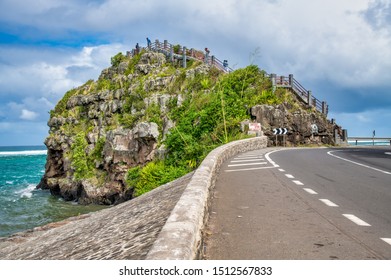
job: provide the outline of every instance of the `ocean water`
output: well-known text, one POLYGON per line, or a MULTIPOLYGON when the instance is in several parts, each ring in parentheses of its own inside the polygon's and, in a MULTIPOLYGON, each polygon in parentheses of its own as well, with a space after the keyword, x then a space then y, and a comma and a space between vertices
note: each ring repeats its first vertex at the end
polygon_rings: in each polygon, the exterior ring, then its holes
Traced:
POLYGON ((17 147, 0 147, 0 236, 7 236, 17 232, 23 231, 52 222, 58 221, 66 218, 102 209, 105 207, 96 205, 84 206, 71 202, 65 202, 60 198, 52 196, 48 190, 35 189, 44 173, 47 152, 45 146, 19 146, 17 147))

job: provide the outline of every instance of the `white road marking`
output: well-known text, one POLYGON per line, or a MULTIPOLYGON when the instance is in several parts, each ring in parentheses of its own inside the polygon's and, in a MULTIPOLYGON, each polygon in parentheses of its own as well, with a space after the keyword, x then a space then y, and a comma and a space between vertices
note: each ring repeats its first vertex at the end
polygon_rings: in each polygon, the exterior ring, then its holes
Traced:
POLYGON ((382 240, 390 245, 391 245, 391 238, 379 238, 382 240))
POLYGON ((283 169, 277 169, 281 172, 285 172, 285 170, 283 169))
POLYGON ((278 165, 270 158, 270 154, 274 153, 275 152, 279 151, 280 150, 275 150, 270 152, 266 154, 265 153, 265 157, 269 162, 270 163, 275 167, 279 167, 279 165, 278 165))
POLYGON ((294 178, 294 176, 290 174, 285 174, 286 177, 292 179, 294 178))
POLYGON ((338 205, 327 199, 318 199, 328 206, 333 207, 338 207, 338 205))
POLYGON ((391 172, 386 171, 376 168, 370 166, 357 162, 348 159, 342 158, 344 157, 337 156, 331 153, 333 152, 337 152, 341 150, 336 150, 338 151, 329 151, 327 154, 334 157, 351 163, 370 169, 381 172, 385 174, 391 175, 391 172))
POLYGON ((250 159, 236 160, 232 160, 231 163, 240 162, 244 162, 259 161, 264 161, 264 159, 260 159, 260 158, 258 159, 250 159))
POLYGON ((294 183, 297 185, 305 185, 303 183, 297 180, 293 180, 293 184, 294 183))
POLYGON ((313 190, 309 188, 303 188, 303 190, 304 190, 310 194, 317 195, 315 194, 319 194, 313 190))
POLYGON ((228 167, 233 167, 242 166, 255 165, 259 165, 268 164, 265 162, 259 162, 255 163, 250 163, 240 164, 236 164, 228 165, 228 167))
POLYGON ((272 166, 267 166, 269 167, 263 167, 253 168, 239 169, 225 170, 225 172, 233 172, 248 171, 256 170, 267 169, 276 168, 272 166))
POLYGON ((234 159, 241 159, 252 158, 256 158, 263 157, 263 155, 240 155, 242 156, 238 156, 234 159))
POLYGON ((241 159, 244 158, 254 158, 261 157, 264 155, 240 155, 235 158, 241 159))
POLYGON ((363 226, 371 226, 371 225, 360 219, 354 215, 350 214, 343 214, 343 216, 344 216, 350 220, 358 225, 363 226))

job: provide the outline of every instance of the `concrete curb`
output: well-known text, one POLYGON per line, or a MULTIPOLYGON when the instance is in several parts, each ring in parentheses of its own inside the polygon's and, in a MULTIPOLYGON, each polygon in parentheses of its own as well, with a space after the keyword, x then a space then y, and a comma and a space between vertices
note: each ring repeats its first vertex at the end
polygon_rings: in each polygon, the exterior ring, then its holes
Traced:
POLYGON ((208 216, 208 204, 210 196, 210 191, 214 184, 219 169, 222 163, 228 158, 242 152, 265 148, 267 145, 267 137, 263 136, 248 139, 235 141, 219 147, 208 154, 194 174, 181 197, 168 218, 147 256, 146 260, 189 260, 196 259, 200 251, 200 247, 202 239, 202 231, 207 220, 208 216))

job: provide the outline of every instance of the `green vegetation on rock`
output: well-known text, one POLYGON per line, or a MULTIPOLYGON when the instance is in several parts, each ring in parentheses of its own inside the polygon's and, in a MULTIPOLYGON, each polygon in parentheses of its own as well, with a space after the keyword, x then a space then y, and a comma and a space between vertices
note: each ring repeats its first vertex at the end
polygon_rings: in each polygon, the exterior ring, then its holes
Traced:
POLYGON ((71 147, 72 149, 71 160, 72 158, 72 166, 74 169, 74 178, 77 180, 86 179, 91 177, 92 173, 89 167, 88 161, 88 157, 86 155, 86 149, 88 145, 88 144, 85 137, 85 133, 83 132, 79 132, 75 137, 74 142, 71 147))
MULTIPOLYGON (((134 194, 138 195, 160 185, 167 174, 181 175, 196 168, 211 150, 230 141, 248 137, 240 129, 240 122, 250 118, 249 108, 257 104, 277 104, 281 102, 280 98, 272 93, 270 81, 258 67, 252 65, 222 76, 220 72, 211 71, 207 74, 196 74, 192 80, 185 79, 183 73, 175 81, 176 85, 175 89, 181 88, 184 95, 184 100, 180 106, 176 105, 177 98, 172 99, 168 117, 176 123, 175 127, 171 130, 164 142, 168 152, 164 161, 149 164, 142 168, 138 167, 129 171, 128 176, 128 184, 136 189, 134 194)), ((174 175, 169 177, 174 180, 174 175)))
MULTIPOLYGON (((111 58, 111 67, 104 70, 97 81, 90 80, 81 87, 68 91, 51 112, 53 122, 49 137, 65 149, 64 153, 70 162, 71 169, 64 172, 75 180, 88 179, 101 185, 107 183, 108 178, 119 178, 108 173, 116 171, 126 173, 126 187, 133 190, 133 196, 138 196, 160 185, 173 180, 195 169, 211 150, 230 141, 249 137, 241 131, 240 122, 251 118, 249 108, 259 104, 280 104, 285 101, 294 102, 283 92, 273 93, 271 83, 265 72, 254 65, 228 73, 224 73, 199 61, 189 61, 186 68, 182 68, 179 61, 172 63, 167 60, 163 54, 143 51, 131 58, 119 53, 111 58), (115 137, 134 137, 132 129, 142 122, 156 124, 159 133, 148 134, 134 146, 150 145, 146 150, 153 146, 155 150, 162 147, 163 153, 159 157, 147 156, 144 162, 134 159, 122 158, 114 163, 114 155, 122 157, 125 150, 131 148, 122 146, 115 151, 115 137), (106 136, 113 131, 119 131, 110 139, 106 136)), ((181 46, 177 45, 173 51, 179 51, 181 46)), ((138 156, 132 151, 131 157, 138 156)))

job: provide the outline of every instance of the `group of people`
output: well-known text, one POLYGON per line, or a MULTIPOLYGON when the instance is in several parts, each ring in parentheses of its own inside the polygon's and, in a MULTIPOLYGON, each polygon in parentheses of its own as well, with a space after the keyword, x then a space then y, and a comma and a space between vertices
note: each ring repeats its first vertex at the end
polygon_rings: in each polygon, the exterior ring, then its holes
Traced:
MULTIPOLYGON (((138 42, 135 47, 135 53, 136 55, 140 53, 140 47, 138 42)), ((147 42, 147 46, 149 49, 151 45, 151 41, 148 37, 146 38, 147 42)))

